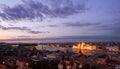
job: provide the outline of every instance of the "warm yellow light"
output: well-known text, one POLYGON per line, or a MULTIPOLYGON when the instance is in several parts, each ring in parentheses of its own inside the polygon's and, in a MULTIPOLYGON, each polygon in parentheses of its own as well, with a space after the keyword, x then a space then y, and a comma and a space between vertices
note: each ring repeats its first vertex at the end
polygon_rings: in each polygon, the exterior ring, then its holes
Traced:
POLYGON ((5 64, 4 60, 2 63, 5 64))
POLYGON ((78 64, 80 65, 77 67, 82 68, 82 64, 78 64))
POLYGON ((84 55, 85 54, 91 51, 96 50, 96 46, 94 45, 87 44, 84 42, 80 43, 82 44, 78 43, 77 45, 73 45, 72 50, 73 48, 73 52, 78 53, 81 51, 84 55))
POLYGON ((37 62, 34 62, 34 64, 37 64, 37 62))
POLYGON ((27 62, 26 64, 27 68, 29 64, 27 62))

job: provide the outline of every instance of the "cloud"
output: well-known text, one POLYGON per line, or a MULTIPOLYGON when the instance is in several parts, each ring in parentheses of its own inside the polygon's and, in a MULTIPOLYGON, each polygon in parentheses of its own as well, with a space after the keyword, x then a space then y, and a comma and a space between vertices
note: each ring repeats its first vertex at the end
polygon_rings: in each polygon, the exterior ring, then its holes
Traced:
POLYGON ((70 22, 66 23, 63 23, 63 25, 70 27, 81 27, 90 26, 99 25, 101 23, 86 23, 74 22, 70 22))
POLYGON ((5 30, 18 30, 27 32, 33 34, 34 34, 47 33, 51 33, 49 32, 37 31, 32 30, 26 27, 5 27, 1 25, 0 24, 0 29, 5 30))
POLYGON ((111 24, 101 27, 103 30, 111 30, 112 34, 120 35, 120 23, 113 23, 115 24, 111 24))
POLYGON ((48 25, 48 27, 59 27, 56 25, 48 25))
POLYGON ((84 3, 83 5, 81 1, 80 1, 81 3, 75 4, 74 5, 73 0, 43 0, 45 1, 41 0, 39 1, 35 0, 37 1, 33 0, 22 0, 23 3, 21 4, 16 5, 13 7, 5 6, 0 9, 2 9, 0 13, 0 17, 4 20, 20 20, 25 19, 29 20, 38 19, 42 20, 43 18, 47 16, 48 17, 64 17, 75 14, 79 13, 85 10, 85 8, 84 3), (44 3, 46 2, 47 4, 44 3))
POLYGON ((35 19, 36 17, 40 17, 41 19, 42 15, 40 14, 35 14, 33 10, 29 8, 25 8, 24 5, 18 5, 16 6, 12 7, 14 8, 8 7, 4 7, 3 9, 3 13, 0 13, 0 17, 4 20, 16 20, 29 19, 35 19))
POLYGON ((22 38, 27 38, 31 36, 29 36, 16 36, 22 38))
POLYGON ((12 24, 7 24, 10 26, 15 26, 12 24))
POLYGON ((104 33, 105 31, 110 33, 108 34, 111 35, 120 35, 120 21, 118 21, 114 20, 116 21, 112 21, 105 23, 104 22, 102 23, 100 24, 102 25, 98 25, 93 28, 89 29, 91 32, 91 30, 98 31, 98 30, 101 31, 101 29, 104 33))
POLYGON ((37 31, 29 30, 28 33, 36 34, 43 33, 51 33, 47 31, 45 32, 41 31, 37 31))

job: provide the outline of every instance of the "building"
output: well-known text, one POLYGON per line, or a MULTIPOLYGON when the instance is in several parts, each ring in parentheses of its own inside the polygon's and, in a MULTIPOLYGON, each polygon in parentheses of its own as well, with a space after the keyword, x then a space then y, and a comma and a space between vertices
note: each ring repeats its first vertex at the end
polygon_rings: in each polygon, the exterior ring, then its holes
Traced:
POLYGON ((120 65, 116 65, 115 68, 116 69, 120 69, 120 65))
POLYGON ((95 54, 96 48, 96 46, 94 45, 88 44, 84 42, 80 43, 76 44, 78 45, 73 45, 72 49, 74 53, 81 53, 85 55, 91 55, 95 54))
POLYGON ((118 54, 119 50, 119 47, 117 46, 107 46, 106 49, 109 54, 118 54))

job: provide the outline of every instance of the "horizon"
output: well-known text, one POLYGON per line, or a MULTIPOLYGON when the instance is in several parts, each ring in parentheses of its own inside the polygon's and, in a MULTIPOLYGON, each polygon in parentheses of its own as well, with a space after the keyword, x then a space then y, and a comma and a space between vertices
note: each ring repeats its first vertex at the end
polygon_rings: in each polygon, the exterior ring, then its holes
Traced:
POLYGON ((66 36, 68 37, 63 37, 49 38, 42 38, 34 39, 36 38, 30 39, 32 38, 17 39, 10 39, 4 40, 0 40, 0 42, 13 43, 60 43, 73 42, 79 42, 83 41, 88 42, 112 42, 110 41, 115 42, 115 41, 118 42, 120 41, 120 38, 118 37, 104 36, 99 37, 101 36, 74 36, 76 37, 68 36, 70 37, 66 36))

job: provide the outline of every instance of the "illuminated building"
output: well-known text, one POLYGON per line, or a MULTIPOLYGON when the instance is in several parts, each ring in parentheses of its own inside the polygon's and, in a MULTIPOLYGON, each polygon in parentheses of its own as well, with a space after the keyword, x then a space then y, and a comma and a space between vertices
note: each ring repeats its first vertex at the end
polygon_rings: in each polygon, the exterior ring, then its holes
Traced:
POLYGON ((117 46, 108 46, 106 47, 107 53, 112 54, 118 54, 119 50, 119 47, 117 46))
POLYGON ((81 53, 85 55, 91 55, 95 54, 96 46, 95 45, 87 44, 84 42, 80 43, 82 44, 78 43, 77 45, 73 45, 73 47, 72 48, 74 53, 81 53))

